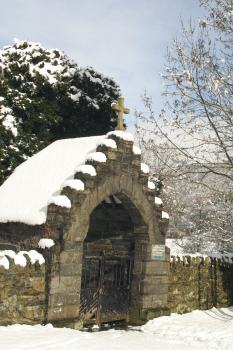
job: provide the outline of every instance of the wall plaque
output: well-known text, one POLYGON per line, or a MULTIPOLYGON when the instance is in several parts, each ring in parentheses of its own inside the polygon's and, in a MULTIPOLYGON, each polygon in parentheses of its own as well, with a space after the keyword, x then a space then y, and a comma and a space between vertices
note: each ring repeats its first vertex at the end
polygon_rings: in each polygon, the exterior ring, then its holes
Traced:
POLYGON ((165 260, 165 245, 160 245, 156 244, 158 245, 152 245, 151 258, 153 260, 165 260))

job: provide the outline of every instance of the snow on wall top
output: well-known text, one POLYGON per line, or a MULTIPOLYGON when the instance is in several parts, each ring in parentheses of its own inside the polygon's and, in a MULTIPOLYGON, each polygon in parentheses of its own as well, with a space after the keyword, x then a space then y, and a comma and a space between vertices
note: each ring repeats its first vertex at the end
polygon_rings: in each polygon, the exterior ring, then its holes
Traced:
POLYGON ((45 238, 41 238, 43 239, 40 239, 38 243, 38 247, 42 249, 48 248, 48 249, 55 245, 55 241, 54 243, 53 239, 45 238))
POLYGON ((123 140, 128 141, 134 142, 134 138, 133 135, 127 132, 120 130, 114 130, 116 131, 112 131, 107 134, 108 135, 113 135, 123 139, 123 140))
POLYGON ((85 163, 87 153, 95 151, 97 143, 101 142, 107 136, 99 136, 79 138, 60 140, 53 143, 17 167, 14 172, 4 183, 0 188, 0 222, 9 222, 9 221, 25 223, 31 225, 39 225, 45 223, 47 214, 48 201, 59 195, 65 181, 73 179, 75 171, 80 164, 85 163))
POLYGON ((10 258, 14 260, 15 265, 18 265, 24 267, 27 265, 27 260, 25 256, 26 255, 29 257, 31 264, 35 264, 37 261, 41 266, 45 261, 45 260, 42 254, 41 254, 35 250, 25 251, 21 251, 17 253, 11 250, 2 250, 4 251, 0 251, 0 266, 4 267, 5 269, 9 269, 10 265, 9 259, 7 258, 10 258))

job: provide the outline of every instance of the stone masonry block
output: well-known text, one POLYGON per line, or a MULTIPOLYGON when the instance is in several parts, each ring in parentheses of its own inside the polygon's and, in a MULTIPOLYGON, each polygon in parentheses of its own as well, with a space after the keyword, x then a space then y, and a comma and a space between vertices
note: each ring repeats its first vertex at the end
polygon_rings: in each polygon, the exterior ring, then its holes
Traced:
POLYGON ((60 276, 62 277, 57 276, 52 278, 51 281, 50 290, 50 294, 65 293, 71 293, 69 292, 78 293, 80 290, 80 280, 76 279, 71 275, 72 276, 60 276))
POLYGON ((54 294, 50 296, 49 301, 49 307, 59 307, 65 305, 79 305, 80 301, 80 297, 79 293, 72 294, 70 293, 60 293, 58 294, 54 294))
POLYGON ((49 308, 48 313, 48 317, 49 321, 64 320, 68 319, 69 320, 73 319, 77 319, 79 315, 79 305, 60 305, 62 306, 53 307, 49 308))
POLYGON ((161 261, 156 260, 152 261, 148 261, 144 262, 144 271, 145 275, 167 275, 169 271, 169 262, 165 261, 161 261))
POLYGON ((150 294, 157 294, 155 295, 166 294, 167 296, 168 290, 168 285, 166 284, 160 284, 154 285, 156 284, 150 284, 149 282, 147 283, 141 283, 140 292, 145 295, 150 294))

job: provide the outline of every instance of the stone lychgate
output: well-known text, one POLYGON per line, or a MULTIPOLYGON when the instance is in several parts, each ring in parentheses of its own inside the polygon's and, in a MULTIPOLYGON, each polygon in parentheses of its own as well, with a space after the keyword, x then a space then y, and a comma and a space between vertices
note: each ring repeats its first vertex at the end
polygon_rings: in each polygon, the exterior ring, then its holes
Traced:
POLYGON ((131 322, 136 322, 167 310, 166 305, 167 301, 169 261, 165 257, 161 260, 153 260, 152 251, 155 246, 165 246, 165 231, 168 219, 162 219, 162 206, 155 204, 155 189, 148 188, 148 174, 141 169, 141 155, 133 151, 133 142, 125 140, 113 133, 109 138, 114 140, 117 145, 116 149, 102 145, 98 146, 96 151, 104 153, 107 159, 105 163, 92 159, 85 163, 96 168, 97 176, 92 176, 88 173, 77 172, 74 178, 79 179, 85 183, 85 190, 80 192, 65 186, 61 193, 71 200, 72 205, 71 209, 62 209, 52 203, 48 209, 47 224, 58 234, 62 228, 62 249, 53 255, 51 265, 52 269, 49 294, 48 315, 48 321, 71 320, 80 320, 80 297, 81 293, 84 258, 87 249, 92 250, 89 255, 93 254, 93 269, 100 261, 94 262, 97 257, 105 253, 106 257, 132 257, 132 272, 129 300, 129 312, 126 318, 131 322), (131 240, 133 254, 130 256, 130 248, 126 246, 130 244, 131 240), (96 217, 92 215, 98 210, 96 217), (122 242, 123 247, 119 247, 122 242))
POLYGON ((162 210, 162 202, 156 196, 156 187, 149 179, 149 169, 141 160, 140 150, 135 146, 131 135, 120 130, 108 134, 99 142, 94 152, 87 154, 85 163, 77 168, 71 182, 67 181, 58 195, 59 199, 65 201, 70 205, 64 205, 55 200, 48 205, 46 219, 41 225, 31 225, 15 222, 0 223, 0 245, 16 249, 35 249, 39 238, 52 238, 56 244, 50 249, 43 251, 45 258, 45 297, 41 307, 43 311, 40 322, 51 322, 56 325, 64 325, 77 328, 86 323, 98 323, 120 321, 126 321, 132 324, 141 323, 153 317, 169 313, 167 302, 168 293, 169 251, 165 249, 165 236, 169 218, 162 210), (75 186, 70 184, 75 181, 75 186))

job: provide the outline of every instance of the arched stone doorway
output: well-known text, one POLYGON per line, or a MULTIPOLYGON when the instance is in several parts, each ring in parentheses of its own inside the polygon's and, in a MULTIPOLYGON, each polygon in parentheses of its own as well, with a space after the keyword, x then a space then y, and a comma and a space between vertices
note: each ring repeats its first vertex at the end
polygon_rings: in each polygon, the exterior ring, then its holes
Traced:
POLYGON ((100 325, 102 323, 118 321, 128 321, 132 296, 133 272, 135 253, 135 228, 143 222, 141 215, 126 195, 119 193, 107 197, 94 209, 90 216, 90 220, 89 229, 83 244, 82 274, 80 300, 80 319, 85 323, 96 323, 100 325), (134 216, 131 218, 130 213, 133 209, 134 216))
MULTIPOLYGON (((52 258, 52 267, 48 284, 48 306, 47 321, 72 327, 79 327, 83 322, 83 313, 82 298, 84 261, 88 251, 87 244, 99 253, 96 264, 98 277, 103 269, 100 268, 100 256, 106 255, 106 250, 100 249, 96 241, 106 243, 107 237, 111 237, 113 231, 113 253, 118 241, 125 247, 125 254, 122 258, 133 255, 133 267, 130 271, 131 275, 128 309, 124 315, 123 319, 129 318, 130 323, 141 323, 153 316, 167 313, 167 295, 168 285, 169 255, 165 254, 165 233, 168 220, 162 216, 162 204, 155 200, 156 190, 148 182, 148 172, 142 167, 140 154, 133 149, 133 142, 114 135, 109 135, 116 142, 117 148, 109 148, 109 144, 97 146, 97 152, 103 152, 107 162, 101 162, 94 156, 89 156, 84 168, 76 172, 74 178, 82 181, 85 185, 85 189, 80 191, 67 187, 63 188, 61 194, 67 196, 71 202, 71 209, 64 209, 51 204, 48 209, 47 223, 60 238, 60 248, 52 258), (127 218, 122 222, 122 232, 118 229, 121 221, 120 219, 114 223, 114 216, 105 210, 103 215, 103 207, 109 199, 113 197, 115 213, 118 204, 119 216, 127 218), (126 237, 130 239, 126 250, 126 237), (90 166, 94 171, 89 173, 90 166), (116 203, 113 194, 119 203, 116 203), (119 239, 121 235, 123 239, 119 239)), ((96 309, 85 318, 97 318, 96 309)), ((119 269, 117 261, 112 261, 113 270, 119 269)), ((112 270, 111 284, 115 273, 112 270)), ((112 259, 118 257, 113 254, 112 259)), ((126 268, 125 275, 128 273, 126 268)))

